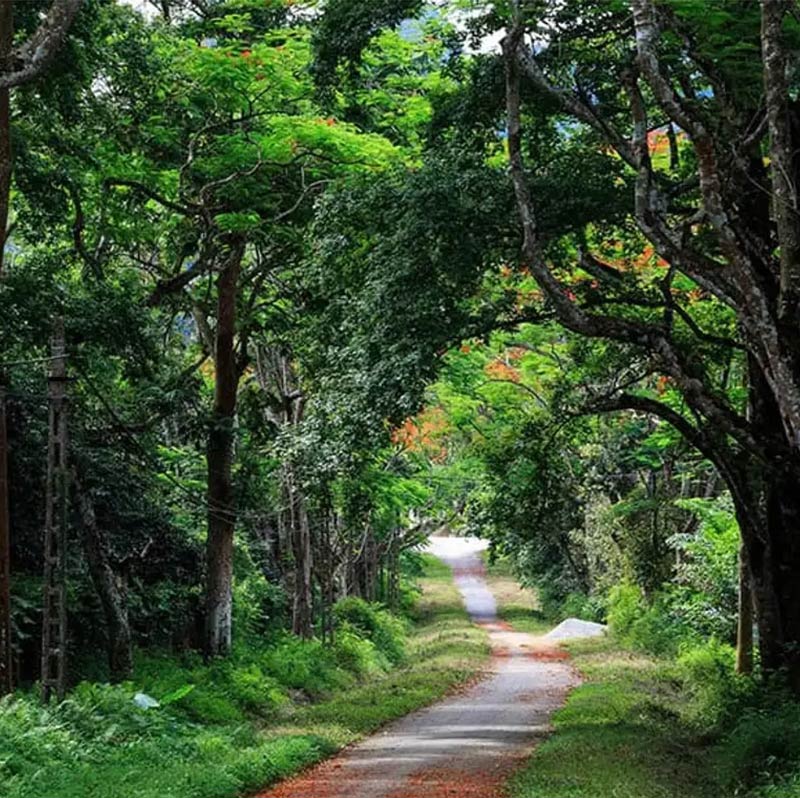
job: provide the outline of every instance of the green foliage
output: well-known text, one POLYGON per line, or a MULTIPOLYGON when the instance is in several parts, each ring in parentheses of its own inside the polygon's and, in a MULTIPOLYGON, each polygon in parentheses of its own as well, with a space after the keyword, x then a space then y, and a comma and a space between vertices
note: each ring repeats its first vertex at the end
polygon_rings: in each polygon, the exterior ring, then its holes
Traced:
POLYGON ((783 778, 800 768, 800 741, 797 734, 797 729, 800 722, 800 705, 785 694, 777 692, 761 702, 760 706, 748 708, 739 714, 737 721, 720 747, 719 756, 719 765, 729 788, 740 789, 762 786, 755 794, 759 796, 791 795, 783 778))
POLYGON ((321 696, 333 690, 342 688, 352 683, 352 675, 338 668, 336 662, 334 652, 327 648, 319 640, 303 640, 290 635, 286 635, 264 652, 263 661, 266 670, 281 683, 292 689, 300 690, 310 696, 321 696))
POLYGON ((327 0, 324 11, 316 25, 315 38, 315 74, 320 84, 329 86, 335 79, 337 67, 341 64, 349 65, 352 70, 359 64, 362 54, 372 39, 384 28, 392 28, 407 17, 414 16, 422 6, 421 0, 370 0, 366 2, 355 0, 327 0))
POLYGON ((636 622, 641 616, 645 608, 642 592, 640 588, 629 584, 621 584, 613 588, 609 595, 607 619, 612 632, 623 639, 630 634, 636 622))
POLYGON ((387 665, 387 660, 377 649, 373 642, 360 636, 358 631, 345 622, 338 629, 333 648, 335 660, 339 666, 361 678, 372 676, 383 672, 387 665))
POLYGON ((611 630, 621 641, 640 650, 660 654, 676 653, 683 642, 690 638, 690 631, 682 621, 671 609, 667 595, 659 594, 650 604, 645 600, 640 588, 633 585, 623 584, 613 589, 609 595, 608 606, 608 619, 611 630))
MULTIPOLYGON (((183 662, 169 656, 139 655, 137 685, 80 685, 63 704, 42 707, 36 694, 20 694, 0 700, 0 791, 5 798, 31 798, 58 794, 59 798, 164 798, 229 798, 258 790, 298 771, 383 724, 436 699, 473 676, 489 653, 485 633, 470 624, 448 572, 440 568, 423 582, 426 589, 417 608, 417 622, 407 630, 405 666, 385 672, 374 664, 384 659, 370 640, 360 636, 353 627, 340 631, 338 643, 332 648, 286 636, 252 649, 239 648, 231 659, 205 665, 190 655, 183 662), (140 689, 161 702, 159 708, 138 709, 132 697, 140 689), (324 699, 308 703, 310 694, 324 699)), ((368 604, 367 613, 378 626, 386 619, 369 615, 376 610, 368 604)))
POLYGON ((333 609, 335 621, 341 627, 348 627, 370 640, 381 653, 391 662, 396 664, 402 661, 404 656, 404 648, 403 644, 404 632, 403 624, 398 618, 379 606, 367 602, 356 597, 348 597, 337 602, 333 609))
MULTIPOLYGON (((270 581, 250 563, 250 573, 241 575, 235 582, 233 592, 233 615, 234 625, 243 640, 253 641, 280 628, 285 620, 286 595, 282 585, 270 581)), ((239 567, 240 574, 246 569, 239 567)))
POLYGON ((700 636, 714 636, 730 642, 734 640, 738 598, 738 560, 740 544, 740 535, 729 497, 723 496, 714 500, 698 499, 680 500, 678 504, 697 515, 701 523, 694 535, 675 538, 674 545, 680 556, 680 564, 676 567, 675 584, 669 587, 671 607, 700 636))
POLYGON ((753 689, 753 680, 734 674, 735 652, 733 648, 712 638, 707 642, 686 649, 678 658, 677 662, 680 673, 686 684, 688 703, 686 717, 704 733, 716 732, 729 727, 753 689))

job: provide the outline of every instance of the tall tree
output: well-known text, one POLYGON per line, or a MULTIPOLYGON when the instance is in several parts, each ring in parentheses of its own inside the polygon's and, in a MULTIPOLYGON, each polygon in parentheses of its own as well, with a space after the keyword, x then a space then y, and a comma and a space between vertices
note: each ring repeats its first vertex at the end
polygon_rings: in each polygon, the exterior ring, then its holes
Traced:
MULTIPOLYGON (((627 19, 624 9, 589 3, 584 10, 596 25, 592 32, 574 15, 571 21, 557 9, 517 4, 503 45, 507 74, 508 141, 515 192, 524 235, 522 261, 533 274, 562 324, 581 335, 614 340, 646 352, 654 366, 673 382, 685 401, 686 413, 642 393, 624 392, 597 402, 596 410, 635 409, 666 419, 715 464, 732 493, 749 560, 756 603, 763 665, 769 670, 787 669, 796 689, 800 690, 800 541, 797 531, 800 511, 794 486, 800 477, 800 352, 797 325, 798 135, 797 108, 789 90, 796 66, 792 55, 798 31, 787 2, 764 0, 759 11, 751 3, 715 3, 710 17, 704 4, 656 4, 651 0, 632 0, 627 19), (580 301, 557 273, 537 219, 541 207, 525 165, 525 95, 535 93, 627 165, 635 177, 635 220, 639 229, 667 264, 658 299, 644 284, 605 272, 597 287, 602 300, 580 301), (713 342, 742 352, 747 364, 749 413, 714 386, 708 366, 692 354, 692 347, 713 342), (692 173, 673 176, 658 165, 651 151, 651 130, 671 122, 689 142, 692 173), (736 319, 733 335, 719 335, 706 331, 675 289, 679 274, 736 319), (580 62, 570 83, 557 83, 593 41, 612 27, 628 31, 636 56, 612 55, 591 66, 580 62), (595 308, 617 304, 652 311, 601 313, 595 308), (549 45, 533 47, 531 37, 544 28, 549 31, 549 45), (748 52, 754 70, 741 70, 741 52, 748 52), (768 154, 773 188, 769 191, 764 151, 768 154), (624 296, 615 295, 614 281, 628 285, 624 296), (765 106, 757 88, 759 59, 765 106)), ((603 261, 589 252, 581 263, 603 261)))

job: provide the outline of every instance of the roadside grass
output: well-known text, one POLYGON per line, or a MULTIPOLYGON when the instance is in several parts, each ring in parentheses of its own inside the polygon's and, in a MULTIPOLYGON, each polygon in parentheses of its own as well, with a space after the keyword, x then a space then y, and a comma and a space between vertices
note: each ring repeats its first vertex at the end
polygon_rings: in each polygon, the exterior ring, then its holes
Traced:
POLYGON ((490 650, 486 631, 471 623, 452 580, 451 570, 435 558, 425 555, 423 576, 419 581, 422 593, 415 611, 414 624, 407 644, 408 654, 407 663, 379 680, 344 691, 328 701, 297 710, 296 721, 302 724, 324 724, 329 736, 346 744, 373 731, 387 722, 433 702, 472 678, 488 660, 490 650))
POLYGON ((554 715, 554 734, 540 745, 526 765, 509 782, 509 795, 515 798, 599 798, 604 795, 619 798, 719 798, 723 795, 715 778, 710 748, 697 738, 682 718, 686 701, 673 663, 622 650, 613 639, 577 641, 568 644, 575 665, 585 677, 585 683, 573 691, 564 707, 554 715))
POLYGON ((535 634, 542 634, 548 631, 552 626, 541 611, 535 590, 521 587, 513 573, 510 562, 505 558, 498 558, 491 564, 486 556, 486 580, 497 601, 498 617, 520 631, 535 634))
MULTIPOLYGON (((144 685, 114 687, 83 685, 61 706, 42 709, 33 695, 10 697, 0 702, 0 794, 5 798, 230 798, 260 790, 315 763, 388 722, 437 699, 472 678, 490 656, 486 632, 470 623, 448 569, 430 558, 425 558, 421 595, 405 641, 405 658, 399 667, 380 669, 364 665, 358 678, 339 668, 315 696, 313 681, 325 667, 320 649, 316 664, 302 647, 297 645, 292 662, 295 670, 306 668, 303 690, 287 690, 276 678, 264 675, 268 666, 222 665, 199 689, 159 709, 144 711, 133 706, 132 694, 144 685), (194 701, 188 714, 180 703, 194 701)), ((339 652, 371 664, 376 653, 355 636, 339 652)), ((168 671, 169 663, 163 661, 149 666, 159 672, 168 671)), ((178 675, 203 673, 199 666, 178 675)), ((287 657, 294 651, 287 642, 287 657)))

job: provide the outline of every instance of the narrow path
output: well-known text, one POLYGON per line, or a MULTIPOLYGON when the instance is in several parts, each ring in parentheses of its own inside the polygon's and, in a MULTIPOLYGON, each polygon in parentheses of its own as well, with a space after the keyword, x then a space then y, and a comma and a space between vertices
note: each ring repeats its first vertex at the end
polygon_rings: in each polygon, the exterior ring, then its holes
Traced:
POLYGON ((497 620, 495 600, 483 577, 482 541, 463 538, 432 538, 431 551, 451 567, 467 609, 474 621, 488 628, 494 655, 490 672, 484 680, 454 696, 388 725, 385 730, 347 749, 338 756, 263 794, 261 798, 442 798, 447 795, 462 798, 499 798, 505 780, 547 730, 552 712, 562 704, 568 691, 577 682, 572 668, 562 659, 560 650, 532 635, 515 632, 497 620))

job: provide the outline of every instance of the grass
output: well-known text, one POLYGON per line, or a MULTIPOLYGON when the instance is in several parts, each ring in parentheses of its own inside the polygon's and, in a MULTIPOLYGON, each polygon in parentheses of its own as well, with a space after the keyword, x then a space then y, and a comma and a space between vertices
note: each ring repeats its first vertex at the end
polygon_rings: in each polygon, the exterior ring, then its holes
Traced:
MULTIPOLYGON (((711 749, 701 741, 685 721, 685 700, 674 664, 622 649, 612 638, 568 643, 574 662, 586 681, 571 693, 565 706, 553 718, 554 734, 539 746, 524 767, 512 777, 507 787, 510 798, 719 798, 722 794, 714 777, 711 749)), ((508 563, 502 560, 487 566, 487 579, 498 600, 498 615, 518 630, 540 635, 552 627, 541 612, 534 592, 518 587, 508 563)))
MULTIPOLYGON (((297 690, 283 689, 267 652, 257 664, 175 668, 170 687, 190 676, 201 684, 172 705, 149 711, 138 710, 131 701, 135 686, 115 687, 84 685, 58 708, 41 709, 33 697, 17 697, 0 702, 0 794, 5 798, 231 798, 265 787, 308 766, 396 718, 436 700, 472 677, 490 655, 485 632, 469 623, 448 569, 428 558, 421 581, 422 593, 405 641, 405 659, 400 667, 365 670, 358 679, 328 665, 322 651, 317 651, 317 667, 301 674, 309 654, 288 641, 283 650, 299 672, 297 690), (320 681, 326 682, 315 696, 314 686, 320 681)), ((342 651, 368 664, 377 660, 368 642, 354 636, 342 651)), ((143 668, 143 684, 153 685, 168 663, 151 663, 143 668)))
POLYGON ((513 626, 517 630, 535 634, 543 634, 552 627, 541 611, 535 590, 521 587, 514 575, 509 561, 504 558, 497 558, 492 564, 486 560, 486 580, 497 601, 499 618, 513 626))
POLYGON ((575 664, 585 676, 586 682, 571 694, 565 707, 554 715, 554 734, 538 748, 526 766, 512 780, 509 793, 516 798, 598 798, 603 795, 618 798, 718 798, 722 795, 715 781, 708 748, 698 741, 682 721, 684 698, 670 665, 644 655, 622 651, 612 639, 570 643, 575 664))
MULTIPOLYGON (((584 680, 553 718, 554 733, 538 747, 525 765, 511 777, 506 789, 509 798, 763 798, 800 798, 800 743, 797 736, 800 707, 776 684, 749 682, 733 675, 730 649, 714 640, 685 648, 677 659, 631 651, 618 639, 572 641, 567 646, 584 680)), ((487 566, 489 582, 498 599, 498 614, 520 631, 540 633, 548 628, 535 595, 517 587, 509 563, 502 560, 487 566)))

